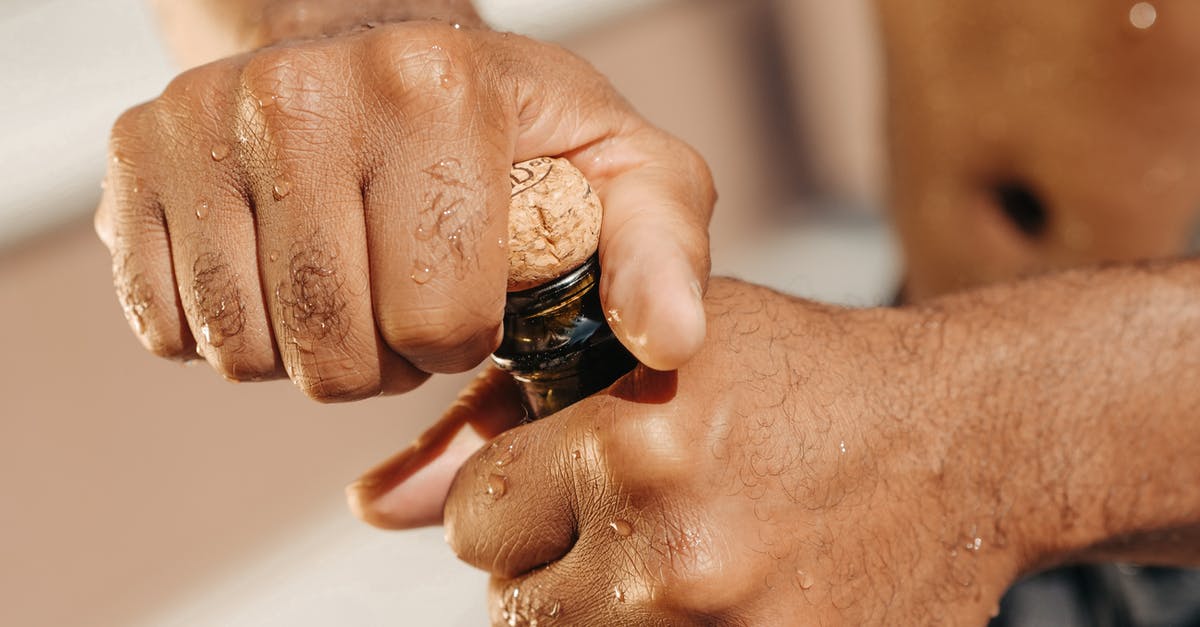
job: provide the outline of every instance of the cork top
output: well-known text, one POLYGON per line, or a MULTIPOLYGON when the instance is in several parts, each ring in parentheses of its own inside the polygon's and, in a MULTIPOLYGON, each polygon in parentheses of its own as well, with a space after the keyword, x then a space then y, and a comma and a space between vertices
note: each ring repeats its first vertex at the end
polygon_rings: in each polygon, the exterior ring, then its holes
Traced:
POLYGON ((556 278, 575 269, 585 262, 597 249, 602 213, 601 203, 581 172, 564 158, 540 157, 513 165, 510 175, 512 187, 508 221, 509 291, 526 290, 556 278))

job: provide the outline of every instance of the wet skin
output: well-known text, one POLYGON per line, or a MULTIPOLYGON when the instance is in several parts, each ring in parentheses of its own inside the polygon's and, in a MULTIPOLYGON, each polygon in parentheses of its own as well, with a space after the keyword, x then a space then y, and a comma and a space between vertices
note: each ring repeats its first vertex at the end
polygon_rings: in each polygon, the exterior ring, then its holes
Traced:
MULTIPOLYGON (((733 281, 715 280, 706 298, 708 321, 678 329, 693 281, 704 281, 711 182, 693 152, 643 124, 592 70, 559 50, 524 40, 438 24, 391 25, 228 59, 183 75, 161 98, 126 115, 115 129, 108 189, 96 225, 113 252, 118 295, 141 341, 160 355, 187 356, 196 348, 222 373, 239 379, 287 373, 317 399, 336 400, 411 388, 430 372, 470 368, 492 347, 505 275, 492 258, 508 164, 528 154, 569 154, 605 198, 606 297, 661 324, 645 362, 682 367, 669 374, 640 369, 608 392, 524 427, 509 384, 487 371, 423 440, 351 486, 352 507, 372 524, 398 529, 445 520, 449 543, 462 558, 492 573, 492 621, 499 624, 982 624, 1017 575, 1065 561, 1116 558, 1175 564, 1200 562, 1194 408, 1200 400, 1200 266, 1188 261, 1081 271, 939 297, 964 287, 1091 261, 1177 254, 1192 216, 1190 187, 1170 184, 1151 199, 1162 213, 1139 213, 1143 176, 1124 181, 1113 173, 1159 154, 1189 173, 1193 160, 1178 153, 1190 131, 1188 89, 1173 94, 1153 121, 1185 130, 1130 138, 1108 119, 1081 119, 1058 92, 1035 93, 1038 115, 1020 116, 1028 92, 999 91, 970 64, 929 67, 928 59, 992 54, 969 46, 1003 24, 985 4, 881 3, 890 45, 896 201, 918 308, 852 311, 811 304, 733 281), (1001 139, 981 142, 969 130, 982 93, 997 106, 981 129, 1001 139), (415 236, 450 205, 463 220, 436 238, 415 236), (1082 132, 1097 146, 1133 146, 1129 153, 1046 140, 1064 129, 1082 132), (932 85, 957 85, 942 109, 914 106, 932 85), (643 291, 646 267, 677 291, 643 291), (427 257, 439 260, 437 276, 411 278, 427 257), (1077 146, 1071 159, 1052 158, 1056 146, 1077 146)), ((1116 90, 1096 112, 1137 110, 1149 86, 1194 85, 1175 74, 1186 41, 1177 35, 1137 48, 1165 69, 1160 75, 1100 77, 1097 84, 1136 79, 1137 89, 1116 90)), ((1064 49, 1032 49, 1068 67, 1090 64, 1095 40, 1058 34, 1048 39, 1064 49)), ((1069 8, 1030 4, 1022 12, 1069 18, 1069 8)))
POLYGON ((1200 556, 1198 472, 1193 432, 1200 358, 1198 267, 1164 266, 1070 273, 940 298, 921 308, 850 310, 808 303, 740 282, 715 278, 708 294, 709 338, 699 354, 678 372, 636 371, 602 394, 535 423, 517 426, 524 417, 509 381, 486 374, 423 441, 350 487, 355 510, 371 523, 392 529, 436 522, 444 498, 447 539, 461 558, 493 574, 491 611, 494 624, 983 624, 1017 575, 1067 561, 1122 558, 1157 563, 1195 563, 1200 556), (499 436, 475 453, 476 434, 499 436))
POLYGON ((642 361, 668 370, 693 355, 705 333, 700 298, 708 272, 707 223, 714 197, 706 165, 689 147, 645 123, 589 65, 558 48, 519 37, 444 23, 413 22, 368 28, 337 37, 287 43, 192 69, 171 82, 161 97, 124 113, 113 129, 106 192, 96 216, 97 231, 113 253, 117 290, 132 327, 148 350, 164 357, 189 358, 198 354, 229 379, 250 381, 286 375, 315 399, 341 401, 410 390, 432 373, 470 370, 497 346, 507 281, 507 216, 510 164, 543 154, 567 155, 584 171, 605 205, 599 250, 605 273, 600 292, 606 308, 630 312, 619 332, 642 361))

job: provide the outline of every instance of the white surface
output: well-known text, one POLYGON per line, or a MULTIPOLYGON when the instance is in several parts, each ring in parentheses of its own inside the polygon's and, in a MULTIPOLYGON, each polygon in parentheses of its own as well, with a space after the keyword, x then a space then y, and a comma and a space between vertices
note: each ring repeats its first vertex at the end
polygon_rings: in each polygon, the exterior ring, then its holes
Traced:
POLYGON ((474 627, 486 623, 486 575, 458 562, 443 541, 441 528, 392 534, 368 528, 341 510, 329 513, 309 527, 259 555, 249 557, 240 569, 232 570, 227 578, 196 593, 161 615, 148 617, 142 624, 148 627, 294 627, 426 625, 432 627, 474 627))
POLYGON ((99 197, 99 183, 103 175, 108 129, 123 109, 158 94, 172 72, 160 48, 153 26, 141 0, 52 0, 39 3, 25 2, 0 14, 0 145, 0 247, 92 208, 99 197))
MULTIPOLYGON (((159 42, 153 18, 142 0, 0 0, 0 135, 0 248, 92 209, 98 200, 109 128, 123 109, 156 96, 175 72, 159 42)), ((482 0, 476 3, 493 26, 545 38, 556 38, 656 0, 482 0)))

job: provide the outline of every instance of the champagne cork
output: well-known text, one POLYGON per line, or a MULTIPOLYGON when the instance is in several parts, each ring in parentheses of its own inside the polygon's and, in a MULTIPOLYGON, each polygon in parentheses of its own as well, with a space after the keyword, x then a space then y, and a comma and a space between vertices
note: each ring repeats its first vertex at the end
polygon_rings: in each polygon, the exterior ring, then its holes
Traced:
POLYGON ((527 290, 552 280, 577 268, 593 255, 598 247, 602 210, 600 202, 581 172, 564 158, 540 157, 513 165, 510 175, 512 188, 508 222, 509 239, 508 251, 509 269, 508 288, 510 292, 527 290))

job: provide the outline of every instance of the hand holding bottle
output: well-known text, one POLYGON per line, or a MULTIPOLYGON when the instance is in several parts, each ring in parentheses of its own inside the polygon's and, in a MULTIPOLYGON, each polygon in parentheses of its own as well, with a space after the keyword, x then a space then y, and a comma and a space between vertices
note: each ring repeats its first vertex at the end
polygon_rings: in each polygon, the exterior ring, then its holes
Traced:
POLYGON ((439 23, 389 24, 319 40, 287 43, 193 69, 177 78, 158 99, 127 112, 114 127, 106 192, 96 216, 97 231, 112 251, 118 296, 134 331, 149 350, 164 357, 187 358, 199 354, 231 380, 257 380, 286 374, 312 397, 331 402, 411 389, 431 373, 463 371, 479 363, 497 345, 507 279, 507 212, 511 163, 542 155, 565 155, 586 174, 605 205, 599 252, 605 271, 601 291, 606 308, 622 312, 619 337, 643 363, 666 370, 683 364, 701 345, 705 325, 700 300, 708 269, 706 226, 713 200, 710 175, 696 152, 641 120, 592 67, 559 48, 519 37, 439 23))

